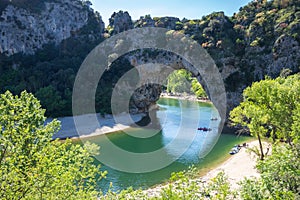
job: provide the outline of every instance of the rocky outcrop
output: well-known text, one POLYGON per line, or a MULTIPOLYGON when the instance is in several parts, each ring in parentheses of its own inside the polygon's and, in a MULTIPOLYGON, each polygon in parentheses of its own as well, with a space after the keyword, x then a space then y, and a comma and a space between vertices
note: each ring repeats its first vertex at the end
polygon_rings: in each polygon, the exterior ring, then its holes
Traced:
POLYGON ((164 28, 172 30, 174 30, 178 29, 177 25, 182 24, 179 19, 180 18, 172 17, 155 17, 153 18, 149 15, 144 15, 146 16, 141 16, 140 19, 134 22, 134 26, 135 28, 142 27, 157 27, 164 28))
POLYGON ((114 12, 109 20, 109 28, 112 29, 111 33, 109 34, 117 34, 119 33, 133 28, 133 23, 131 17, 128 12, 119 11, 118 13, 114 12))
POLYGON ((172 17, 160 17, 162 18, 157 18, 153 19, 155 20, 155 26, 158 27, 164 28, 168 29, 173 30, 177 29, 177 23, 181 23, 179 19, 180 18, 172 17))
POLYGON ((300 64, 299 66, 300 52, 300 46, 298 42, 293 38, 292 37, 285 34, 284 34, 279 37, 278 37, 273 46, 273 51, 272 53, 273 59, 269 59, 273 61, 274 62, 268 63, 267 70, 267 74, 272 75, 270 76, 275 76, 279 74, 283 68, 287 69, 291 69, 291 71, 295 71, 299 70, 300 64))
POLYGON ((140 19, 135 22, 134 25, 135 28, 146 27, 155 27, 155 20, 151 18, 151 16, 149 15, 145 15, 147 16, 141 16, 140 19))
MULTIPOLYGON (((63 40, 68 38, 73 34, 75 34, 88 23, 90 13, 93 12, 89 7, 89 5, 83 5, 84 1, 74 0, 66 0, 62 2, 58 1, 47 1, 44 3, 44 7, 40 8, 39 12, 33 12, 27 9, 17 7, 9 4, 2 12, 0 18, 1 22, 0 29, 0 53, 4 53, 7 55, 12 55, 17 53, 34 54, 37 49, 41 49, 46 44, 51 43, 58 44, 63 40)), ((103 33, 104 28, 104 24, 100 17, 99 25, 103 33)))

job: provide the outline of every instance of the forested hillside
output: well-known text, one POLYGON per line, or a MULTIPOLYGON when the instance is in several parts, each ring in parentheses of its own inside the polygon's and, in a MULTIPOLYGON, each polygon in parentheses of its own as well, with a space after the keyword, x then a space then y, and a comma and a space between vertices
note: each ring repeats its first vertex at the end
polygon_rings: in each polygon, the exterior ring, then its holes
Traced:
MULTIPOLYGON (((40 1, 36 0, 34 9, 22 1, 0 1, 0 8, 1 33, 0 46, 0 94, 10 89, 15 95, 26 89, 36 95, 47 110, 47 116, 56 116, 71 115, 71 97, 73 84, 77 71, 85 57, 97 44, 113 35, 126 30, 138 27, 163 27, 176 30, 189 36, 201 44, 215 60, 225 82, 229 108, 236 106, 241 100, 241 92, 254 81, 261 80, 267 75, 277 77, 283 69, 290 69, 290 73, 295 73, 299 71, 300 61, 300 2, 296 0, 284 1, 254 1, 243 7, 234 16, 225 16, 223 12, 218 12, 192 20, 171 17, 153 18, 147 15, 133 22, 128 12, 121 11, 112 15, 109 24, 105 30, 100 14, 90 9, 90 2, 79 0, 62 2, 55 0, 40 1), (57 9, 62 9, 62 12, 72 13, 76 20, 68 23, 68 30, 59 29, 60 25, 50 20, 54 17, 57 9), (33 30, 29 23, 35 23, 39 30, 33 30), (21 33, 18 37, 9 33, 21 33), (33 22, 27 23, 26 19, 31 19, 33 22), (54 32, 53 27, 58 27, 54 32), (48 19, 47 15, 53 17, 48 19), (45 26, 40 24, 45 22, 45 26), (9 43, 13 39, 14 43, 9 43), (65 11, 66 6, 69 10, 65 11)), ((103 76, 96 97, 96 108, 98 112, 109 112, 110 97, 113 85, 123 73, 132 68, 128 59, 125 57, 117 60, 103 76)))

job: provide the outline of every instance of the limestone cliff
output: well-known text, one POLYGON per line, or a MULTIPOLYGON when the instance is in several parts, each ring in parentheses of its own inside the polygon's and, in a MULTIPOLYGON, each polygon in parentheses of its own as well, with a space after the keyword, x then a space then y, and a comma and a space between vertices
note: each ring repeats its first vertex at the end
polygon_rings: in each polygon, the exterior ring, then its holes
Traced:
MULTIPOLYGON (((32 10, 30 6, 33 2, 27 1, 28 7, 18 7, 18 4, 8 3, 1 13, 0 18, 1 23, 0 28, 0 33, 1 37, 0 42, 0 53, 4 53, 7 55, 12 55, 17 53, 34 54, 37 49, 41 49, 45 44, 52 43, 57 45, 77 32, 87 24, 91 13, 93 13, 87 2, 78 0, 66 0, 62 1, 46 1, 40 4, 39 10, 32 10)), ((94 32, 92 34, 101 34, 105 28, 100 16, 99 21, 100 31, 94 32)))

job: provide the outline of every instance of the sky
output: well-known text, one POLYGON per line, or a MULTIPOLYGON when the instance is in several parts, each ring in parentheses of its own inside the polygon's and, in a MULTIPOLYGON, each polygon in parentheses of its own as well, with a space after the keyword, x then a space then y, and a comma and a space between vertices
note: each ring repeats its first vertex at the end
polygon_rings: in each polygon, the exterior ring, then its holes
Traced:
POLYGON ((159 17, 170 16, 177 17, 180 19, 184 18, 191 19, 201 19, 205 15, 209 14, 215 11, 224 11, 227 16, 232 16, 234 12, 238 12, 239 8, 247 4, 250 0, 141 0, 89 0, 93 3, 92 8, 100 13, 104 22, 106 27, 108 24, 108 20, 114 12, 117 12, 121 10, 128 11, 133 20, 137 20, 142 16, 149 14, 153 17, 159 17))

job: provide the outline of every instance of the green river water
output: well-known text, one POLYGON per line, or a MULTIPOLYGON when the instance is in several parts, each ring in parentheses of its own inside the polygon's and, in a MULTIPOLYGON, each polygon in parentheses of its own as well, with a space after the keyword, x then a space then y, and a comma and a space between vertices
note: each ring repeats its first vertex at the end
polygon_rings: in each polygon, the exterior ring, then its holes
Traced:
POLYGON ((219 164, 231 155, 227 154, 233 145, 249 140, 249 137, 240 137, 230 134, 218 134, 217 131, 219 124, 219 120, 211 120, 211 118, 218 118, 218 114, 213 104, 181 100, 161 98, 158 102, 160 109, 151 118, 151 123, 147 126, 143 128, 140 127, 132 128, 126 130, 105 135, 87 138, 81 141, 89 141, 97 144, 101 147, 100 152, 100 156, 97 156, 95 162, 102 165, 101 170, 107 170, 108 172, 106 179, 102 179, 98 184, 100 189, 105 193, 112 182, 113 190, 118 190, 125 189, 131 186, 136 189, 141 188, 147 188, 168 180, 172 172, 176 172, 188 169, 192 165, 199 169, 199 173, 203 174, 213 167, 219 164), (213 130, 205 132, 196 129, 199 127, 207 127, 213 130), (114 151, 111 145, 125 152, 124 155, 114 151), (128 152, 142 157, 142 159, 127 156, 128 152), (150 154, 153 152, 159 152, 156 154, 150 154))

